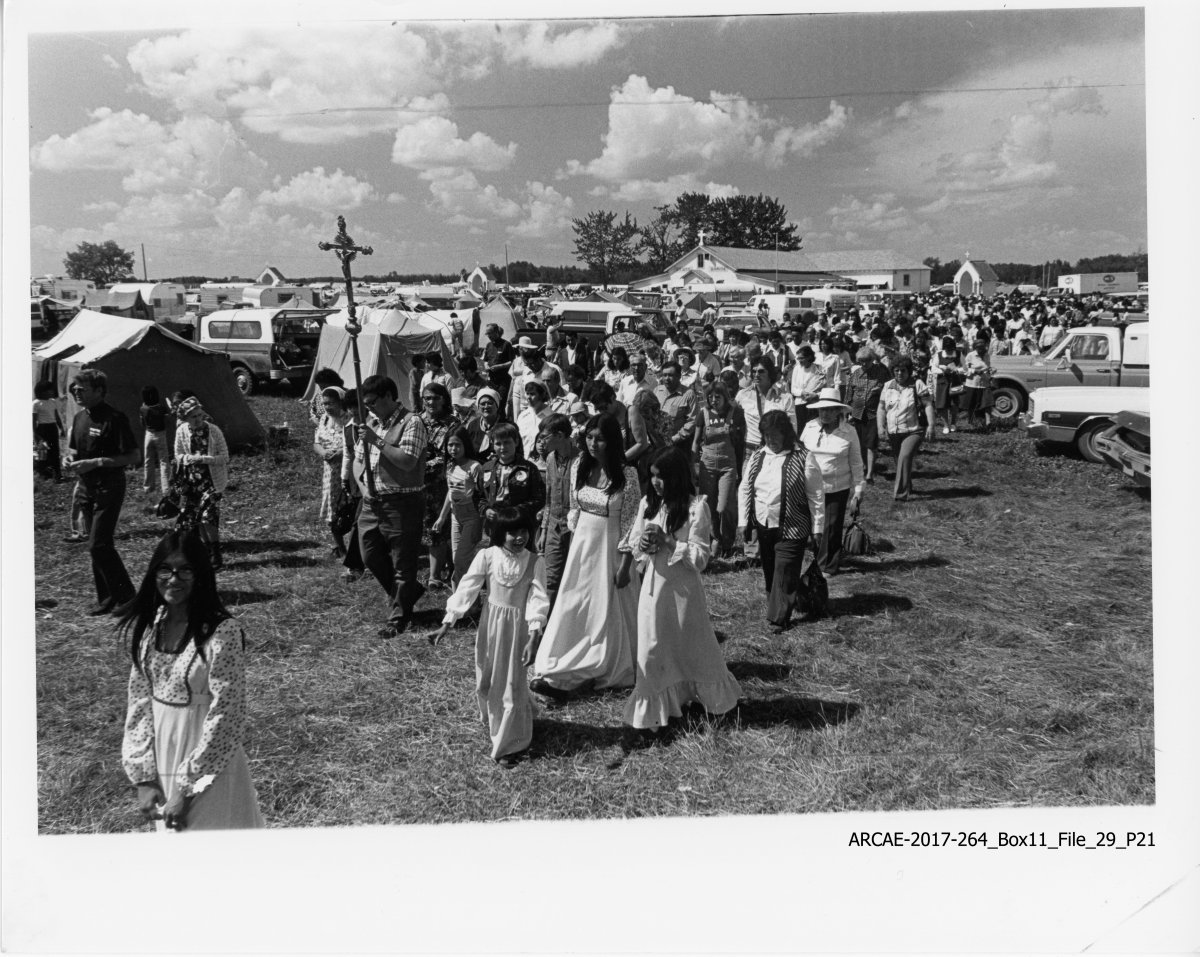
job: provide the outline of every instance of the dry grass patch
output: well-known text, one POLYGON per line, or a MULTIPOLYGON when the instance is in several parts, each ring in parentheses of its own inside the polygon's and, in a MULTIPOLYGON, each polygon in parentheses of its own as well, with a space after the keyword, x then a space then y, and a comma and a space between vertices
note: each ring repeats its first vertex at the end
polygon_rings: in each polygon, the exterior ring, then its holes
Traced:
MULTIPOLYGON (((320 472, 304 429, 294 427, 290 444, 236 459, 225 509, 226 563, 221 590, 249 634, 250 760, 265 816, 271 826, 560 819, 1145 803, 1154 801, 1149 504, 1114 471, 1032 444, 1017 433, 961 434, 936 443, 918 458, 915 500, 893 504, 886 478, 869 489, 862 517, 879 549, 831 580, 833 616, 774 637, 766 629, 761 571, 739 566, 705 576, 714 625, 746 697, 736 711, 720 719, 690 716, 669 740, 647 744, 621 725, 624 694, 595 694, 556 707, 538 703, 532 757, 510 772, 493 765, 474 696, 473 627, 459 627, 435 650, 417 636, 381 644, 373 634, 386 615, 384 595, 371 578, 345 585, 316 516, 320 472)), ((91 599, 87 550, 62 544, 70 487, 40 484, 36 493, 37 681, 40 827, 48 833, 109 832, 142 828, 118 764, 129 657, 104 623, 82 616, 91 599)), ((138 490, 127 498, 118 545, 132 573, 139 576, 163 526, 138 490)), ((302 419, 294 400, 264 395, 251 400, 265 425, 302 419)), ((439 599, 429 596, 429 627, 439 618, 439 599)))

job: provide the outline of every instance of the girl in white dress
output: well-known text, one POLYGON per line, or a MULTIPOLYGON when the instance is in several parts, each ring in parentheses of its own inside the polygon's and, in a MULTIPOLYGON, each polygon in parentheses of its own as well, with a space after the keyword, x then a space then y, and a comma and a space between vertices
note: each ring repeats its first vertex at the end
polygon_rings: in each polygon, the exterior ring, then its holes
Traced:
POLYGON ((531 690, 554 698, 587 685, 596 688, 633 686, 636 641, 637 599, 634 590, 616 587, 616 579, 621 560, 618 547, 622 535, 632 523, 637 498, 636 471, 624 467, 623 442, 618 422, 612 415, 602 414, 591 417, 585 427, 585 449, 572 463, 569 479, 571 491, 568 524, 572 537, 558 593, 543 642, 538 647, 531 690))
POLYGON ((246 720, 244 632, 221 604, 208 552, 193 530, 170 532, 156 546, 148 571, 134 599, 122 610, 118 628, 124 633, 132 631, 131 649, 133 664, 128 687, 128 706, 122 750, 122 766, 137 790, 139 809, 163 831, 262 827, 263 823, 243 746, 246 720))
POLYGON ((619 547, 623 553, 617 579, 618 588, 627 586, 634 561, 642 566, 642 582, 638 608, 638 644, 635 686, 624 712, 624 722, 638 729, 660 729, 682 714, 684 706, 696 701, 710 714, 723 714, 735 707, 742 690, 726 666, 709 615, 701 574, 709 560, 712 534, 711 521, 705 497, 694 494, 689 457, 678 448, 668 447, 657 454, 650 466, 650 491, 638 507, 635 521, 619 547))
POLYGON ((487 724, 492 745, 490 756, 504 767, 512 767, 532 743, 532 711, 526 673, 531 646, 545 626, 549 606, 543 561, 527 548, 532 536, 527 522, 515 507, 496 508, 490 528, 491 546, 479 552, 447 603, 442 627, 429 635, 430 644, 439 644, 453 624, 468 613, 486 583, 487 600, 479 622, 476 641, 476 691, 481 716, 487 724))

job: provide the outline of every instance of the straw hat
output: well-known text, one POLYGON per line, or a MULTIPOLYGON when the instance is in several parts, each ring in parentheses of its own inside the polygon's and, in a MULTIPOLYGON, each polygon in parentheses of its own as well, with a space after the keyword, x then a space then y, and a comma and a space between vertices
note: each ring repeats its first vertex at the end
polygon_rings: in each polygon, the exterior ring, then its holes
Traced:
POLYGON ((831 387, 821 389, 818 394, 818 398, 815 402, 808 403, 807 408, 811 409, 834 408, 849 411, 851 407, 847 404, 840 401, 839 389, 831 387))

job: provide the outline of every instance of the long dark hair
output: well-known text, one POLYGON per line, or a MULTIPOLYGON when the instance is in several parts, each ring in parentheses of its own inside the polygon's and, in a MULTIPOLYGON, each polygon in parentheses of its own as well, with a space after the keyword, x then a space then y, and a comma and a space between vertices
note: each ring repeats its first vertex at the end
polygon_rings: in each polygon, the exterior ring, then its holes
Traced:
POLYGON ((645 519, 652 518, 665 503, 667 524, 666 532, 672 533, 684 524, 695 488, 692 479, 690 459, 684 451, 671 444, 656 454, 650 464, 650 470, 657 469, 664 488, 664 494, 660 497, 651 480, 646 497, 647 504, 644 514, 645 519))
POLYGON ((460 426, 451 430, 447 435, 445 443, 447 449, 450 439, 457 439, 461 442, 464 448, 465 458, 471 460, 480 461, 480 455, 474 445, 470 431, 464 426, 460 426))
POLYGON ((203 658, 205 645, 215 628, 224 620, 233 616, 224 606, 217 591, 216 578, 207 549, 194 530, 168 532, 160 541, 153 552, 145 575, 134 597, 118 610, 117 630, 124 638, 131 630, 130 653, 135 666, 141 668, 141 650, 147 631, 152 629, 158 610, 164 603, 157 586, 156 572, 169 556, 177 552, 183 555, 195 574, 192 590, 188 601, 188 615, 187 635, 203 658))
MULTIPOLYGON (((624 443, 618 422, 612 415, 602 413, 592 416, 586 423, 583 432, 585 438, 591 431, 598 431, 606 442, 605 457, 600 463, 609 483, 608 494, 612 495, 625 487, 624 458, 624 443)), ((587 478, 596 462, 587 446, 585 440, 578 467, 576 485, 577 489, 586 485, 587 478)))

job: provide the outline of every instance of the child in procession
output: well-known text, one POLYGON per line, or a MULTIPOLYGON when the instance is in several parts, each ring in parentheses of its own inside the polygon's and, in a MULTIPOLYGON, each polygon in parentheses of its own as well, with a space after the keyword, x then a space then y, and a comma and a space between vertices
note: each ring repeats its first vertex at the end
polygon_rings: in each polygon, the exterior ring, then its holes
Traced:
POLYGON ((491 545, 476 555, 447 604, 442 626, 428 636, 431 644, 437 645, 456 621, 466 615, 486 584, 487 600, 478 625, 475 654, 477 698, 482 718, 487 723, 492 744, 491 757, 505 768, 512 768, 531 744, 533 713, 526 673, 533 649, 546 625, 549 609, 543 560, 528 548, 532 538, 529 523, 516 508, 502 507, 494 511, 491 526, 491 545))
POLYGON ((453 585, 458 585, 473 559, 482 535, 482 520, 478 509, 484 495, 484 475, 482 466, 472 445, 469 431, 464 427, 459 427, 450 433, 446 441, 447 464, 446 469, 447 493, 440 513, 433 526, 435 533, 441 535, 449 523, 453 571, 453 585))

